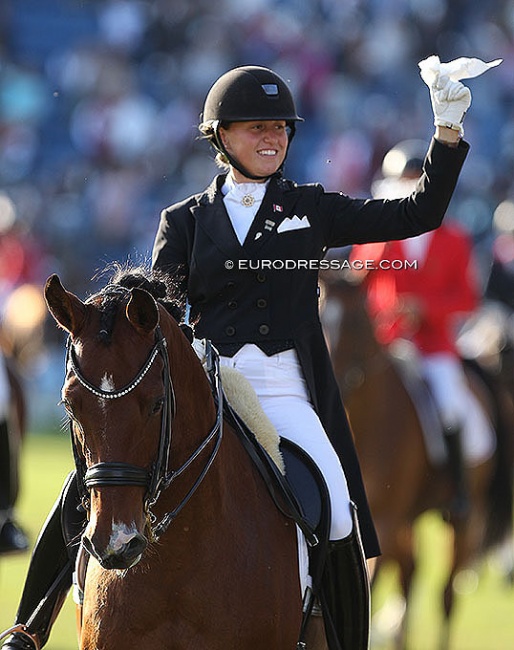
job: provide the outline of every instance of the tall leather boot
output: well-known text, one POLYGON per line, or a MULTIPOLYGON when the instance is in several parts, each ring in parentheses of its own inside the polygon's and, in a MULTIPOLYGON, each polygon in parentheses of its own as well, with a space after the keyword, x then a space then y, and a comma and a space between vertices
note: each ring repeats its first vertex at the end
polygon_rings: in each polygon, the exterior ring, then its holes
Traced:
POLYGON ((444 438, 448 455, 448 467, 453 487, 453 494, 448 505, 450 518, 454 521, 465 521, 469 515, 470 509, 470 500, 467 473, 464 460, 462 446, 462 437, 461 428, 456 426, 449 426, 444 428, 444 438))
POLYGON ((16 617, 16 625, 21 631, 15 631, 2 646, 2 650, 38 650, 44 646, 48 640, 52 626, 63 604, 72 583, 72 577, 85 515, 77 509, 80 503, 74 472, 67 477, 61 493, 54 505, 42 529, 33 551, 20 603, 16 617))
POLYGON ((329 650, 368 650, 370 629, 370 583, 355 510, 352 503, 353 529, 349 536, 341 540, 329 542, 328 550, 320 597, 328 646, 329 650))

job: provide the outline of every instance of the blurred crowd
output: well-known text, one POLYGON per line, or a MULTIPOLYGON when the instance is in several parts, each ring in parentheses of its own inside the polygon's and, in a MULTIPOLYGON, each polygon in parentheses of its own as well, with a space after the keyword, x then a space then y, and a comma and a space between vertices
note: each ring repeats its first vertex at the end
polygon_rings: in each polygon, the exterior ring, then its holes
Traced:
POLYGON ((45 319, 39 288, 50 273, 59 272, 66 286, 83 297, 91 288, 91 278, 111 260, 148 260, 161 208, 207 185, 216 170, 206 143, 198 139, 197 126, 204 98, 214 79, 233 66, 253 63, 272 67, 290 82, 305 122, 299 126, 292 155, 286 165, 286 175, 300 182, 316 181, 354 196, 368 196, 386 150, 404 138, 429 138, 433 130, 429 91, 419 76, 417 62, 435 52, 443 62, 463 55, 505 60, 500 67, 476 80, 468 80, 474 100, 464 128, 472 149, 451 208, 451 216, 463 223, 475 239, 485 283, 496 235, 495 215, 500 207, 502 233, 514 231, 514 0, 254 0, 2 0, 0 7, 0 310, 7 325, 19 332, 21 318, 26 319, 28 358, 42 341, 33 335, 34 324, 45 319))

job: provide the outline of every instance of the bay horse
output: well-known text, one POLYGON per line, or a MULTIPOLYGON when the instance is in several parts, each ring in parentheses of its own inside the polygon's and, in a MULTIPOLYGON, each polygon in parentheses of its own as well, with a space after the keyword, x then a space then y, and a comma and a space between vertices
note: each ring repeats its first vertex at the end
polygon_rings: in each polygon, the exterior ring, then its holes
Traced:
MULTIPOLYGON (((445 467, 433 464, 429 457, 418 411, 390 352, 377 342, 367 309, 365 292, 353 274, 342 271, 324 272, 322 319, 329 344, 334 369, 353 431, 369 502, 381 545, 382 555, 376 564, 372 584, 375 584, 381 565, 391 561, 397 565, 401 592, 406 609, 395 641, 397 649, 406 649, 409 620, 409 595, 416 567, 414 547, 414 524, 420 515, 430 510, 443 510, 451 496, 451 483, 445 467)), ((512 528, 512 491, 510 461, 506 459, 505 436, 512 436, 505 429, 505 421, 500 413, 493 413, 484 388, 474 377, 474 388, 495 426, 499 438, 495 456, 469 469, 471 513, 466 521, 449 522, 453 533, 453 552, 442 598, 443 620, 440 635, 440 649, 448 649, 450 641, 450 622, 454 601, 453 581, 458 572, 472 563, 509 536, 512 528)))
MULTIPOLYGON (((143 269, 118 269, 109 285, 84 301, 65 289, 57 275, 48 278, 44 296, 53 317, 68 334, 66 373, 61 400, 70 419, 78 482, 89 518, 81 540, 89 556, 79 616, 79 644, 81 650, 116 650, 143 646, 158 650, 290 650, 297 648, 302 612, 295 523, 276 507, 263 480, 231 426, 222 417, 222 393, 214 370, 210 379, 170 309, 170 295, 162 278, 143 269)), ((327 650, 322 642, 306 647, 327 650)))

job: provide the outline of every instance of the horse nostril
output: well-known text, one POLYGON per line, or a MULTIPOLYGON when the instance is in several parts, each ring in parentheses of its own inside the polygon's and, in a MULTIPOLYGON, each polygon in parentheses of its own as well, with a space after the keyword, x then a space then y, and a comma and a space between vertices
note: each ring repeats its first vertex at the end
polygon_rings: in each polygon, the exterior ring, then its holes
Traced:
POLYGON ((101 563, 104 568, 111 569, 126 569, 130 568, 138 563, 144 550, 146 549, 148 543, 146 539, 143 535, 138 534, 128 541, 119 549, 115 552, 111 551, 103 557, 101 563))
POLYGON ((142 535, 138 534, 127 543, 123 554, 127 557, 137 557, 143 553, 147 546, 147 539, 142 535))

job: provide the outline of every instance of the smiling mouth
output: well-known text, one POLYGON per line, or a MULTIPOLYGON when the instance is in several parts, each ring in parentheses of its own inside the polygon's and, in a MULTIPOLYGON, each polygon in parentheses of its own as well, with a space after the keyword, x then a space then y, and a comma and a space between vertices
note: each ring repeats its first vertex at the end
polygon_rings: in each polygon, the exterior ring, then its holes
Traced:
POLYGON ((264 150, 259 150, 257 153, 262 156, 267 156, 271 157, 272 156, 276 156, 278 153, 278 151, 274 149, 266 149, 264 150))

